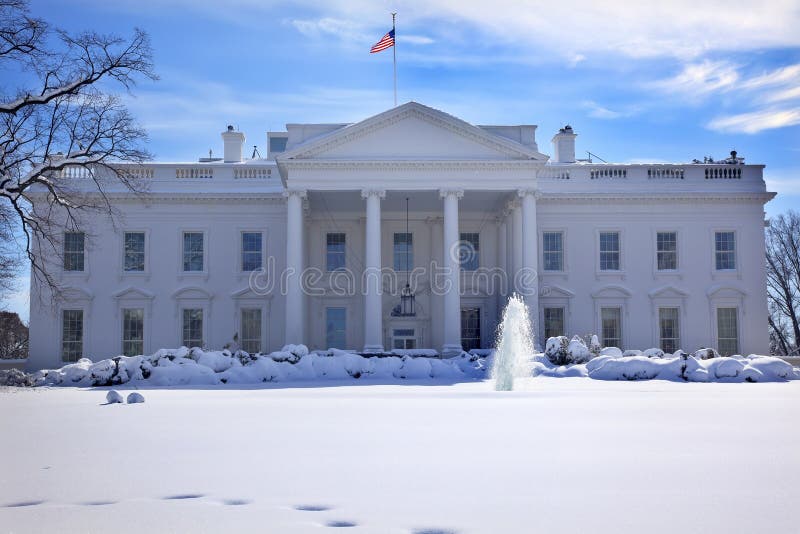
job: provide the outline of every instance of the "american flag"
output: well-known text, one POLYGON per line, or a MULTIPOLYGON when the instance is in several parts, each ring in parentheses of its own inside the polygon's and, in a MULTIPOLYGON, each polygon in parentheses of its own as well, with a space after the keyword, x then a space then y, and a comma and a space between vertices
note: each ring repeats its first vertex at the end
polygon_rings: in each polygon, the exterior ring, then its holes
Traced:
POLYGON ((395 31, 396 30, 392 29, 379 40, 376 44, 371 47, 370 53, 375 53, 380 52, 391 47, 395 45, 395 31))

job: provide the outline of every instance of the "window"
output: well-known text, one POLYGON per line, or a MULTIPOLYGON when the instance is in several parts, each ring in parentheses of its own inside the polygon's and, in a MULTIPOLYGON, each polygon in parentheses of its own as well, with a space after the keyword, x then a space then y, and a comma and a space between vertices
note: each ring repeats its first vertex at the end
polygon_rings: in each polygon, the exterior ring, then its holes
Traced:
POLYGON ((143 272, 145 269, 145 236, 144 232, 125 232, 123 237, 124 245, 124 272, 143 272))
POLYGON ((468 351, 474 349, 479 349, 481 345, 480 314, 480 308, 461 308, 461 333, 462 337, 461 342, 463 350, 468 351))
POLYGON ((241 336, 240 338, 242 350, 252 354, 261 352, 262 326, 262 310, 258 308, 241 309, 241 336))
POLYGON ((328 307, 326 310, 326 343, 328 348, 337 348, 342 349, 346 348, 346 309, 342 307, 328 307))
POLYGON ((346 266, 346 233, 327 233, 326 238, 326 271, 335 271, 344 270, 346 266))
POLYGON ((476 271, 479 267, 479 233, 461 233, 460 235, 459 252, 459 263, 462 270, 469 271, 476 271))
POLYGON ((393 329, 393 349, 416 349, 415 329, 412 328, 408 329, 393 329))
POLYGON ((715 262, 716 270, 736 270, 735 253, 735 236, 734 232, 715 232, 715 262))
POLYGON ((563 232, 544 232, 542 241, 543 245, 543 254, 542 258, 544 271, 563 271, 564 267, 563 258, 563 232))
POLYGON ((198 308, 196 309, 183 309, 182 336, 182 345, 189 348, 196 347, 203 347, 203 309, 198 308))
POLYGON ((125 356, 134 356, 144 354, 143 340, 144 320, 144 310, 140 308, 135 309, 123 309, 123 330, 122 334, 123 344, 122 351, 125 356))
POLYGON ((611 308, 601 308, 601 318, 602 340, 603 346, 608 347, 616 347, 621 348, 621 308, 617 307, 611 308))
POLYGON ((547 307, 543 309, 544 315, 544 335, 545 339, 549 339, 551 337, 564 336, 564 307, 547 307))
POLYGON ((258 270, 262 267, 262 232, 242 232, 241 237, 242 271, 247 272, 258 270))
POLYGON ((680 349, 679 309, 676 307, 667 307, 665 308, 659 308, 659 338, 660 348, 666 353, 673 353, 680 349))
POLYGON ((600 246, 600 270, 606 271, 613 270, 620 270, 620 245, 619 232, 602 232, 599 234, 600 246))
POLYGON ((63 267, 65 271, 81 272, 84 271, 85 261, 85 234, 82 232, 66 232, 64 235, 64 263, 63 267))
POLYGON ((201 232, 183 232, 183 271, 188 272, 199 272, 204 270, 204 234, 201 232))
POLYGON ((62 360, 66 362, 76 362, 82 357, 83 351, 83 337, 84 333, 83 322, 83 310, 63 310, 62 319, 62 360))
POLYGON ((394 254, 394 270, 397 272, 412 270, 414 266, 413 255, 413 234, 409 233, 394 233, 394 244, 393 248, 394 254))
POLYGON ((666 270, 677 270, 677 232, 657 232, 657 268, 659 271, 666 270))
POLYGON ((720 354, 724 356, 728 356, 739 352, 738 341, 738 309, 734 307, 729 308, 717 308, 717 332, 718 338, 717 347, 720 354))

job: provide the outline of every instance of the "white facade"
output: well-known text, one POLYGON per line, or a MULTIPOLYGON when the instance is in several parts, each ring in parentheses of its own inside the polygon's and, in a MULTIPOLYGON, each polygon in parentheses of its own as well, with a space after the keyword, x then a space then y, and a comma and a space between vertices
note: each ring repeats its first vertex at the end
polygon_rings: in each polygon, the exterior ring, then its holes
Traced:
POLYGON ((110 193, 119 215, 115 225, 106 219, 86 221, 82 256, 79 236, 65 237, 65 257, 52 261, 51 270, 68 290, 56 301, 32 287, 30 366, 55 367, 79 354, 95 359, 137 350, 147 352, 196 340, 213 349, 234 342, 252 350, 273 351, 288 343, 307 343, 311 349, 342 348, 375 353, 398 347, 435 349, 447 357, 467 346, 491 347, 503 303, 512 290, 522 292, 534 313, 537 333, 596 334, 625 348, 722 346, 739 353, 767 352, 768 342, 764 246, 764 203, 771 199, 762 177, 763 166, 742 163, 621 165, 575 161, 575 133, 568 127, 554 135, 554 162, 538 151, 534 126, 474 126, 413 101, 355 124, 287 124, 287 132, 269 132, 269 159, 240 160, 244 134, 230 130, 223 133, 225 159, 195 163, 155 163, 127 168, 150 185, 143 198, 121 190, 110 193), (397 315, 409 258, 415 315, 397 315), (412 236, 407 256, 405 227, 412 236))

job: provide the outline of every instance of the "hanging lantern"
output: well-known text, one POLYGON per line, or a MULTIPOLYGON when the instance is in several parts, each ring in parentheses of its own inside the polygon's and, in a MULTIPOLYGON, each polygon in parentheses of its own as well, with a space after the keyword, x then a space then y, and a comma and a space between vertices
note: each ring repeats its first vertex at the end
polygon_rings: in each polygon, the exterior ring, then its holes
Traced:
POLYGON ((406 284, 404 288, 401 290, 400 297, 400 316, 415 316, 415 296, 411 289, 409 284, 406 284))

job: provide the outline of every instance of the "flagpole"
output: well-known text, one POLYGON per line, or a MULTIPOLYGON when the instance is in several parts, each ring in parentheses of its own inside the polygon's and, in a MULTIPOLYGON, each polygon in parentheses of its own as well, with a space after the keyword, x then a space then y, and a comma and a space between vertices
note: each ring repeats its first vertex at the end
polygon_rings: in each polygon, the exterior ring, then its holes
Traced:
POLYGON ((396 12, 392 12, 393 26, 394 37, 393 56, 394 87, 394 107, 397 107, 397 72, 396 57, 397 39, 395 27, 396 12))

